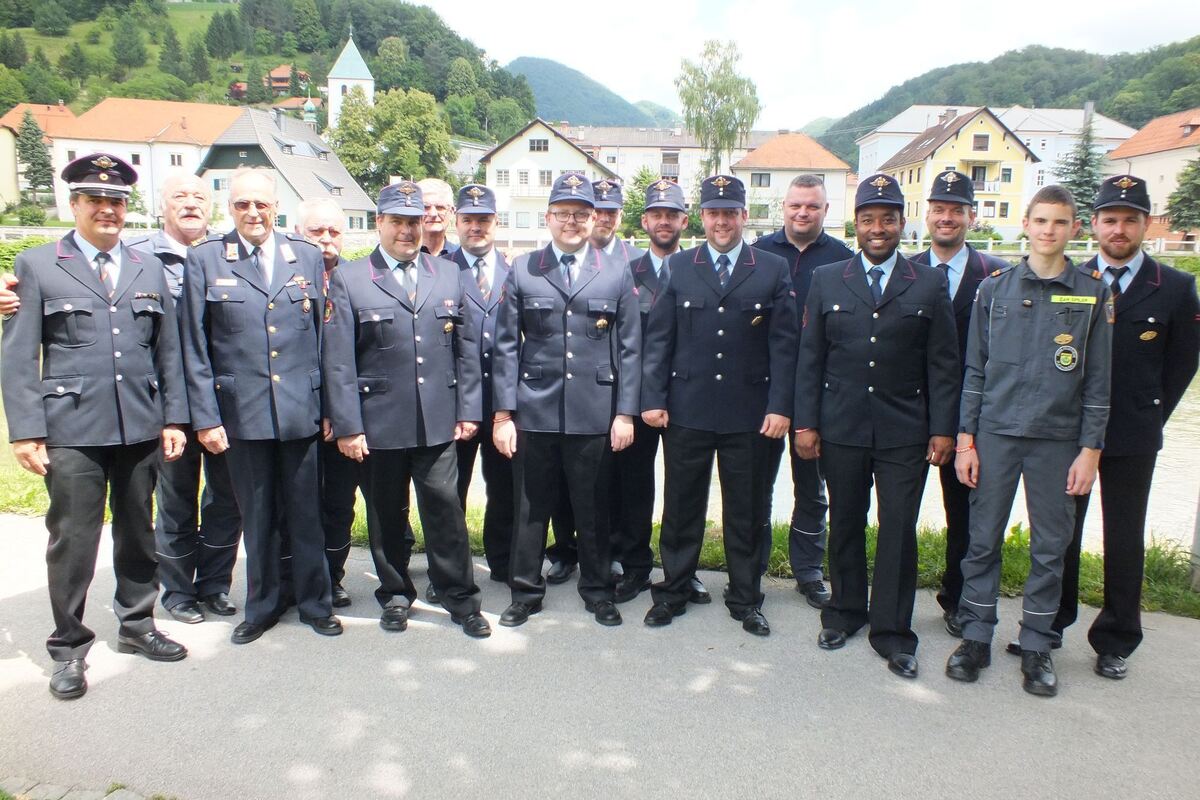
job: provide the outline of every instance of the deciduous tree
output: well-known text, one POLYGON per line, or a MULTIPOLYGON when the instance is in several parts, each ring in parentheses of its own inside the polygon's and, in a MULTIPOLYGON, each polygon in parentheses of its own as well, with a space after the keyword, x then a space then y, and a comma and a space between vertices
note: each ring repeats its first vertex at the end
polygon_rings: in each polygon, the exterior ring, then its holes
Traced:
POLYGON ((739 54, 737 49, 715 40, 705 42, 701 58, 696 62, 684 60, 675 83, 683 110, 685 127, 696 136, 705 154, 703 169, 705 176, 719 171, 723 159, 728 162, 733 152, 748 135, 761 109, 753 81, 738 74, 736 68, 739 54))

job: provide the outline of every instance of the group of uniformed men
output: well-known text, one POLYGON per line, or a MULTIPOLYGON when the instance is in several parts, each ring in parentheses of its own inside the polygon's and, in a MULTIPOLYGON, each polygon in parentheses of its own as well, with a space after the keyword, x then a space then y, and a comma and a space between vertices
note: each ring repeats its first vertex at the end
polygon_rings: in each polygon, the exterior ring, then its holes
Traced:
POLYGON ((547 582, 565 582, 579 565, 578 593, 599 624, 620 625, 619 604, 652 590, 645 625, 664 626, 710 596, 696 577, 714 457, 721 485, 728 611, 751 635, 769 635, 760 582, 771 550, 771 489, 785 448, 789 449, 795 497, 788 551, 798 591, 821 612, 820 648, 840 649, 862 626, 893 674, 915 678, 916 521, 929 464, 939 467, 948 527, 945 577, 938 598, 948 633, 964 640, 946 663, 949 677, 972 682, 990 662, 1003 534, 1018 478, 1026 479, 1032 560, 1016 652, 1027 692, 1052 696, 1058 687, 1050 654, 1075 616, 1078 556, 1087 498, 1098 471, 1104 484, 1105 605, 1089 634, 1100 676, 1122 678, 1141 635, 1139 611, 1146 504, 1163 426, 1197 369, 1200 312, 1194 281, 1142 252, 1150 208, 1143 180, 1127 175, 1104 180, 1091 217, 1101 255, 1077 267, 1063 253, 1081 226, 1073 198, 1059 186, 1040 189, 1025 214, 1030 253, 1013 267, 965 244, 975 218, 973 181, 955 170, 938 174, 926 206, 931 248, 911 260, 899 253, 905 199, 892 175, 867 176, 855 195, 856 254, 822 231, 828 204, 821 179, 802 175, 787 190, 783 229, 746 244, 746 192, 738 178, 715 174, 700 185, 704 244, 679 250, 689 214, 679 185, 663 179, 648 186, 642 226, 651 246, 636 251, 620 239, 621 185, 566 172, 553 183, 545 219, 552 243, 510 262, 495 248, 496 196, 487 186, 401 181, 383 188, 377 202, 378 245, 368 257, 340 265, 343 214, 333 201, 303 202, 295 232, 275 231, 277 196, 271 172, 242 168, 229 181, 231 232, 207 235, 212 195, 195 175, 175 175, 163 186, 164 231, 124 244, 119 240, 135 170, 116 156, 93 153, 65 167, 76 228, 59 242, 22 252, 0 303, 3 314, 3 398, 17 461, 46 480, 53 695, 72 699, 86 692, 85 658, 95 634, 82 623, 108 494, 112 506, 118 650, 172 662, 187 651, 154 627, 154 598, 185 624, 237 613, 229 598, 239 530, 246 549, 246 608, 232 642, 254 642, 293 604, 317 634, 342 633, 332 608, 351 605, 342 583, 356 488, 363 489, 383 630, 404 631, 417 592, 410 574, 409 482, 413 483, 428 556, 427 600, 442 605, 470 637, 490 636, 474 577, 464 511, 476 456, 486 484, 483 542, 490 576, 512 590, 499 624, 516 627, 541 610, 547 582), (660 440, 666 457, 659 582, 651 584, 655 461, 660 440), (873 581, 867 582, 866 529, 873 485, 879 521, 873 581), (549 574, 541 573, 551 523, 556 537, 549 574), (831 592, 823 583, 827 512, 831 592), (460 244, 451 251, 445 237, 453 214, 460 244))

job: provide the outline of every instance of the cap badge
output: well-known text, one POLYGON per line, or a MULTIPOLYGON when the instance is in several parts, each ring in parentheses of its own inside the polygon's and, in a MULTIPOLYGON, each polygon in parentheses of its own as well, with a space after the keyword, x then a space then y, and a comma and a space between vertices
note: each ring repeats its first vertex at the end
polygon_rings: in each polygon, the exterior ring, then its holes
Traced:
POLYGON ((871 184, 881 190, 890 184, 889 179, 881 175, 871 182, 871 184))
POLYGON ((718 188, 718 196, 723 196, 724 188, 732 183, 723 176, 717 176, 711 183, 718 188))
POLYGON ((97 175, 98 179, 102 181, 108 181, 109 177, 107 173, 102 172, 97 175))
POLYGON ((666 179, 661 179, 651 187, 660 192, 665 192, 671 185, 666 179))
POLYGON ((1118 180, 1114 181, 1114 185, 1124 190, 1127 190, 1137 185, 1137 182, 1133 180, 1128 176, 1123 176, 1118 180))
POLYGON ((570 188, 572 195, 574 195, 576 190, 583 182, 577 175, 571 174, 562 182, 570 188))
POLYGON ((397 187, 397 191, 403 193, 405 197, 405 207, 411 207, 412 203, 412 195, 417 191, 417 187, 412 182, 404 182, 397 187))
POLYGON ((92 165, 104 170, 111 169, 117 165, 112 159, 105 155, 102 155, 97 158, 92 160, 92 165))
POLYGON ((950 186, 954 183, 960 180, 957 175, 953 172, 949 172, 942 177, 942 179, 947 186, 950 186))
POLYGON ((484 191, 477 186, 473 186, 466 190, 466 194, 471 197, 473 206, 479 206, 479 198, 484 195, 484 191))

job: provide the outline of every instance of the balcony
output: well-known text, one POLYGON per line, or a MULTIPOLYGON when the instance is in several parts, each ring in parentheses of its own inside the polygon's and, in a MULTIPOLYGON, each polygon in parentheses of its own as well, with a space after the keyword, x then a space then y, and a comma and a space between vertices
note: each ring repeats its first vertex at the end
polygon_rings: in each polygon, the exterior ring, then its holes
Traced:
POLYGON ((678 178, 680 173, 679 164, 677 163, 660 163, 660 175, 665 178, 678 178))
POLYGON ((972 180, 974 191, 985 193, 998 193, 1002 191, 1002 182, 997 180, 972 180))
POLYGON ((552 187, 548 187, 526 185, 516 185, 509 188, 510 197, 515 198, 549 198, 552 187))

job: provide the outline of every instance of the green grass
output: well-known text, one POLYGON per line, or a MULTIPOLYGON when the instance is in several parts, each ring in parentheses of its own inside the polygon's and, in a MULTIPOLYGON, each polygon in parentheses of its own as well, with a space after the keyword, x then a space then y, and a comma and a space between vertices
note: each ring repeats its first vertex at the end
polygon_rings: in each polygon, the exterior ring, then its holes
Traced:
MULTIPOLYGON (((73 42, 78 42, 89 55, 99 51, 110 52, 114 32, 101 30, 95 19, 73 23, 65 36, 48 36, 40 34, 33 28, 17 28, 12 30, 20 32, 25 41, 28 52, 31 56, 37 46, 41 46, 50 62, 55 65, 59 57, 68 50, 73 42), (101 32, 98 44, 92 45, 87 43, 86 36, 94 27, 101 32)), ((204 33, 212 16, 219 10, 231 8, 228 4, 216 3, 189 2, 168 4, 167 11, 168 19, 175 28, 180 42, 185 46, 190 35, 197 31, 204 33)), ((150 42, 147 30, 142 30, 150 56, 146 67, 134 70, 133 74, 156 72, 159 46, 150 42)))

